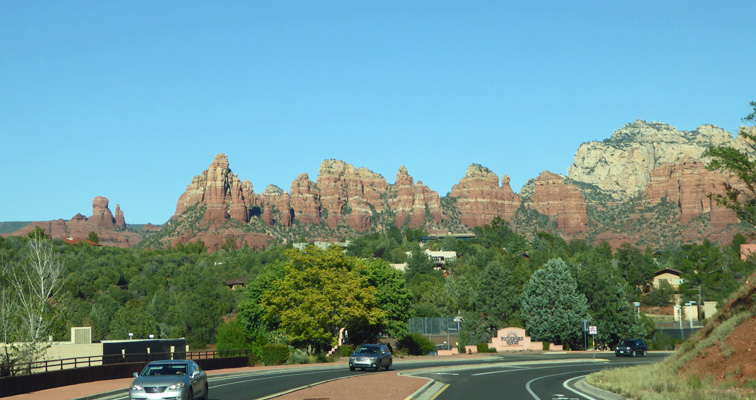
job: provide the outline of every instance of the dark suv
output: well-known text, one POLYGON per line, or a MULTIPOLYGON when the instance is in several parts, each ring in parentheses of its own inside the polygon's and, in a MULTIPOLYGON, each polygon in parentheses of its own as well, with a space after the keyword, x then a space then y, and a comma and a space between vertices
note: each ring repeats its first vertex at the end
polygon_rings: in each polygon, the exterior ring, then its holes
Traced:
POLYGON ((615 351, 615 355, 618 357, 622 355, 634 357, 640 355, 645 357, 647 354, 647 347, 645 341, 642 339, 625 339, 616 347, 615 351))

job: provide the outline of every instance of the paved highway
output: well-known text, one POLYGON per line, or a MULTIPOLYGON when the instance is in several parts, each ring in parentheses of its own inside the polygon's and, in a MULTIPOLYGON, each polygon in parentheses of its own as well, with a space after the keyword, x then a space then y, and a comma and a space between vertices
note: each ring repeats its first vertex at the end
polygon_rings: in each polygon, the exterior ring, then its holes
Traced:
POLYGON ((413 375, 431 378, 448 386, 443 387, 437 386, 440 390, 436 397, 426 396, 440 400, 499 399, 513 399, 517 400, 530 399, 540 400, 573 399, 598 400, 593 395, 580 392, 575 386, 575 381, 579 378, 601 369, 636 365, 646 363, 660 361, 667 354, 652 354, 644 358, 618 358, 604 354, 594 359, 590 356, 560 356, 556 357, 548 355, 528 356, 503 356, 496 364, 436 368, 432 371, 418 373, 413 375))
MULTIPOLYGON (((427 377, 444 384, 435 386, 443 389, 435 399, 441 400, 502 399, 534 399, 541 400, 564 399, 578 399, 597 400, 592 397, 578 394, 565 387, 565 381, 605 368, 625 366, 661 360, 667 354, 651 354, 644 358, 615 358, 613 354, 600 354, 594 359, 591 354, 518 354, 493 354, 489 359, 411 361, 399 359, 395 360, 393 369, 406 374, 427 377)), ((296 388, 346 376, 356 376, 362 374, 374 374, 374 372, 350 372, 345 365, 328 366, 306 366, 210 377, 210 398, 228 400, 259 399, 296 388)), ((128 398, 125 390, 99 398, 105 400, 119 400, 128 398)), ((430 398, 437 393, 432 391, 424 396, 430 398)))

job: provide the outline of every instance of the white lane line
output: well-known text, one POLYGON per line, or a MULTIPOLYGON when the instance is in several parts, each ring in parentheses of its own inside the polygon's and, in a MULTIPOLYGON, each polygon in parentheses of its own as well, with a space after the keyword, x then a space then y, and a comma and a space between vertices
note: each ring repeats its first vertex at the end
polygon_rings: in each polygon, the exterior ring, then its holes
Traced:
POLYGON ((574 389, 568 386, 570 382, 574 381, 575 380, 583 378, 588 375, 583 375, 568 380, 564 382, 563 381, 563 386, 568 390, 581 396, 584 397, 589 400, 598 400, 574 389))
MULTIPOLYGON (((553 377, 557 376, 570 374, 584 372, 593 372, 593 370, 584 370, 582 371, 570 371, 562 373, 550 375, 542 376, 533 379, 527 382, 526 387, 526 389, 531 395, 535 400, 541 400, 541 398, 537 396, 533 390, 531 388, 531 384, 536 381, 541 379, 553 377)), ((580 394, 581 396, 584 394, 580 394)))

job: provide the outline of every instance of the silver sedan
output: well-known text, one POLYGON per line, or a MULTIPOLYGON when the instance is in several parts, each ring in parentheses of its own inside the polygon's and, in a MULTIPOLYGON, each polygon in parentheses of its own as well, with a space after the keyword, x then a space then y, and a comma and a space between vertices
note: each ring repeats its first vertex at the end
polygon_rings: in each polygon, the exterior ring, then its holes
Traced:
POLYGON ((132 400, 181 400, 208 399, 208 386, 206 373, 193 360, 163 360, 149 363, 140 373, 134 373, 135 379, 130 386, 129 397, 132 400))

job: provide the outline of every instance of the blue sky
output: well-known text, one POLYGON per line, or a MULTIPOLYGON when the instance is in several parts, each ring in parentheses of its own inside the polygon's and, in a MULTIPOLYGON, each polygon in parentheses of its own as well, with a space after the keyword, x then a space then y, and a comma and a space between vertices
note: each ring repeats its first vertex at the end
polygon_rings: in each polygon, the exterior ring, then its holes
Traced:
POLYGON ((109 197, 111 211, 119 203, 128 223, 167 222, 191 178, 207 168, 216 153, 227 153, 232 171, 253 183, 257 194, 273 183, 287 191, 300 173, 307 172, 315 182, 321 160, 334 158, 380 173, 392 184, 400 166, 405 164, 410 175, 444 196, 464 175, 471 162, 484 165, 500 176, 507 174, 515 191, 544 170, 565 174, 580 143, 609 138, 614 130, 637 119, 665 122, 686 131, 708 123, 736 132, 756 95, 756 23, 756 2, 750 1, 394 1, 244 1, 240 2, 146 1, 0 1, 0 168, 0 221, 69 219, 79 212, 89 217, 94 196, 109 197))

